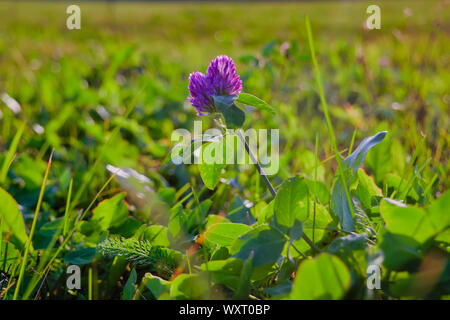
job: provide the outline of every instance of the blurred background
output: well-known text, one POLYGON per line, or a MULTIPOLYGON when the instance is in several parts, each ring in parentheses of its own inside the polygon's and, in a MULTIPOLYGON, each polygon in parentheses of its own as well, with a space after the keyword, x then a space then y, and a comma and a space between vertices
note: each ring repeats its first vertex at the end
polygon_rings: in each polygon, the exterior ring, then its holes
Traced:
MULTIPOLYGON (((257 113, 247 120, 247 127, 282 128, 283 149, 309 153, 318 134, 322 143, 321 156, 325 159, 332 154, 318 103, 304 24, 305 14, 310 17, 316 42, 316 50, 322 70, 327 98, 336 121, 338 142, 342 150, 349 145, 355 128, 357 140, 378 129, 390 129, 393 137, 394 159, 389 165, 402 169, 408 153, 415 148, 422 136, 426 136, 427 146, 423 161, 428 159, 440 176, 448 176, 449 74, 449 44, 450 18, 449 1, 429 0, 425 1, 377 1, 381 9, 381 30, 367 30, 366 25, 368 1, 337 1, 230 3, 83 1, 78 3, 81 9, 81 30, 68 30, 66 9, 72 2, 11 1, 0 2, 0 91, 2 95, 0 148, 6 148, 22 119, 30 123, 19 149, 33 151, 32 161, 38 161, 52 146, 70 163, 71 169, 78 174, 97 156, 105 157, 104 163, 148 170, 163 164, 170 149, 169 137, 173 129, 180 127, 191 128, 195 113, 186 100, 188 75, 194 71, 204 71, 212 58, 223 53, 233 57, 244 82, 244 90, 265 99, 277 109, 279 115, 272 117, 257 113), (118 126, 122 128, 114 147, 97 154, 111 129, 118 126), (138 104, 127 121, 123 116, 132 103, 138 104), (13 111, 16 102, 20 110, 13 111)), ((282 178, 300 170, 304 156, 285 151, 284 162, 290 166, 280 173, 282 178)), ((392 168, 384 168, 376 174, 379 182, 392 168)), ((437 189, 448 186, 447 179, 441 179, 437 189)), ((103 173, 97 177, 104 181, 103 173)))

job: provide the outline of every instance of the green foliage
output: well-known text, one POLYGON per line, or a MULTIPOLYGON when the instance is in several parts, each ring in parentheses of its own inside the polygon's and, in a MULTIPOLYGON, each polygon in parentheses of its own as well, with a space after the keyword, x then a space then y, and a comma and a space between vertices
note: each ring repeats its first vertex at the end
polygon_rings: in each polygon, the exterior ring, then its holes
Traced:
POLYGON ((169 247, 170 245, 170 237, 168 228, 160 225, 152 225, 145 229, 144 234, 144 240, 145 240, 149 241, 152 245, 157 246, 169 247))
POLYGON ((135 293, 135 286, 137 279, 137 273, 135 269, 133 268, 127 281, 124 287, 122 295, 122 300, 132 300, 133 297, 135 293))
POLYGON ((307 206, 308 198, 308 189, 306 183, 300 178, 297 176, 287 180, 281 185, 279 190, 275 199, 274 207, 275 217, 278 224, 289 228, 294 225, 295 220, 304 221, 308 216, 307 206))
POLYGON ((400 203, 384 200, 380 203, 380 211, 385 222, 386 226, 386 230, 395 234, 406 236, 411 238, 420 243, 424 243, 428 239, 437 235, 444 230, 450 227, 450 217, 446 211, 450 202, 450 194, 448 191, 428 208, 421 209, 417 207, 406 206, 400 203))
POLYGON ((17 248, 21 249, 25 243, 28 239, 28 236, 25 227, 24 221, 18 207, 17 203, 8 192, 1 188, 0 189, 0 203, 2 204, 0 207, 0 218, 4 225, 3 230, 8 230, 11 234, 11 241, 16 244, 17 248))
POLYGON ((60 3, 0 2, 0 82, 0 270, 8 280, 0 283, 1 299, 244 299, 448 299, 450 262, 449 180, 448 46, 449 10, 441 10, 441 1, 431 0, 404 3, 384 2, 382 29, 376 32, 362 29, 358 16, 368 5, 358 1, 342 10, 341 3, 298 2, 281 6, 251 6, 252 15, 242 16, 250 7, 224 4, 219 10, 214 6, 184 4, 174 11, 161 4, 82 3, 83 32, 61 32, 60 16, 67 6, 60 3), (254 166, 213 163, 175 165, 170 153, 176 142, 170 140, 175 128, 194 132, 193 120, 200 120, 203 130, 222 128, 222 134, 203 134, 182 142, 186 160, 197 160, 200 147, 212 156, 227 155, 221 141, 232 137, 223 128, 279 129, 279 171, 267 177, 278 194, 273 198, 254 166), (234 59, 245 93, 214 98, 219 115, 198 118, 188 101, 188 75, 194 70, 202 70, 214 56, 225 53, 234 59), (62 284, 69 264, 78 264, 82 270, 82 289, 68 292, 62 284), (381 266, 381 289, 367 290, 367 266, 381 266), (39 192, 51 150, 55 151, 44 192, 39 192), (304 27, 304 14, 309 16, 311 29, 304 27), (27 243, 30 247, 25 264, 23 259, 27 243), (35 13, 45 9, 45 19, 35 13))
POLYGON ((222 171, 226 166, 225 164, 226 154, 224 141, 223 139, 217 142, 212 142, 202 145, 202 162, 199 166, 200 175, 206 187, 210 189, 214 189, 219 182, 222 171))
POLYGON ((343 262, 338 258, 329 254, 324 253, 311 260, 304 261, 298 268, 292 291, 290 298, 295 299, 315 300, 318 299, 338 299, 343 297, 350 285, 350 272, 343 262))
POLYGON ((207 279, 205 273, 200 273, 191 275, 183 274, 179 276, 172 282, 170 290, 170 295, 177 299, 205 299, 209 298, 209 287, 207 279))
POLYGON ((222 115, 225 121, 226 127, 230 129, 234 129, 241 128, 245 121, 245 112, 243 111, 234 104, 234 102, 238 97, 235 95, 229 95, 227 96, 214 96, 214 103, 217 109, 222 115))
POLYGON ((243 260, 236 258, 229 258, 225 260, 214 260, 207 263, 207 266, 205 263, 200 266, 201 270, 208 270, 212 277, 213 283, 224 285, 232 290, 236 290, 242 282, 241 280, 242 269, 244 264, 243 260))
POLYGON ((96 252, 96 248, 80 248, 82 249, 74 250, 70 252, 64 256, 64 262, 65 262, 70 265, 82 265, 91 263, 94 257, 96 252))
POLYGON ((137 267, 151 267, 151 269, 166 276, 170 276, 181 261, 182 257, 181 253, 167 248, 151 245, 149 241, 140 241, 133 238, 129 239, 113 238, 108 238, 97 246, 99 250, 106 255, 111 256, 119 256, 123 257, 137 267))
POLYGON ((118 226, 125 222, 128 215, 128 210, 127 206, 124 201, 123 201, 126 195, 125 193, 121 193, 109 199, 102 201, 93 211, 93 215, 92 220, 98 222, 98 224, 104 231, 112 227, 118 226))
MULTIPOLYGON (((358 147, 346 158, 343 161, 347 183, 349 185, 351 185, 356 173, 364 160, 369 150, 383 140, 387 133, 388 132, 380 132, 375 135, 364 139, 358 147)), ((352 214, 353 211, 350 207, 351 204, 353 207, 353 200, 349 205, 347 198, 341 179, 336 179, 332 192, 332 200, 331 205, 334 212, 338 217, 343 230, 349 232, 355 231, 354 218, 352 214)))
MULTIPOLYGON (((420 264, 420 262, 430 247, 430 239, 438 237, 450 228, 450 221, 447 212, 448 205, 450 204, 450 193, 447 192, 432 203, 429 207, 422 209, 405 205, 391 200, 383 200, 380 205, 380 210, 386 224, 385 230, 381 235, 379 246, 384 254, 384 265, 389 269, 401 271, 414 271, 420 264)), ((448 246, 449 242, 448 238, 443 237, 441 238, 448 246)))
POLYGON ((154 299, 155 298, 156 299, 160 297, 165 293, 167 294, 169 292, 171 283, 158 277, 153 275, 150 273, 146 273, 144 278, 143 281, 144 281, 146 286, 150 291, 154 299))
POLYGON ((234 104, 231 105, 231 106, 223 110, 222 112, 227 128, 233 129, 237 129, 242 127, 245 121, 245 112, 243 111, 234 104))
POLYGON ((251 227, 247 225, 236 223, 218 223, 214 224, 207 229, 204 235, 205 236, 205 240, 217 245, 222 246, 231 246, 232 244, 238 237, 251 230, 251 227))
POLYGON ((243 260, 248 260, 252 255, 252 266, 262 266, 274 262, 279 258, 286 241, 285 237, 278 231, 270 228, 268 225, 261 225, 246 233, 235 240, 231 248, 230 252, 233 256, 243 260))
POLYGON ((269 112, 274 116, 275 112, 271 106, 269 104, 257 97, 248 93, 242 93, 237 97, 236 101, 244 104, 247 105, 255 107, 269 112))
POLYGON ((254 251, 252 251, 246 260, 243 266, 239 281, 239 283, 237 289, 233 298, 236 299, 244 299, 248 297, 251 291, 251 282, 250 282, 252 274, 254 269, 252 268, 255 266, 253 262, 254 255, 254 251))

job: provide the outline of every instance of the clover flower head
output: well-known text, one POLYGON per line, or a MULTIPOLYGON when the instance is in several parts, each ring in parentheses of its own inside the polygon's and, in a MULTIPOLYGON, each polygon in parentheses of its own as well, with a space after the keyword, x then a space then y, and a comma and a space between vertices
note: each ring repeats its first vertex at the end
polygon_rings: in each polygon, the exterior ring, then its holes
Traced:
POLYGON ((197 114, 201 116, 210 114, 216 112, 216 109, 214 105, 214 96, 227 95, 238 95, 242 89, 242 82, 239 78, 233 60, 224 54, 215 58, 210 64, 207 70, 206 75, 199 72, 192 73, 189 78, 189 90, 191 95, 188 99, 197 110, 197 114))
POLYGON ((206 115, 215 112, 214 102, 212 97, 214 93, 212 86, 207 82, 206 75, 199 72, 195 72, 190 75, 189 80, 189 84, 188 88, 191 95, 188 99, 191 103, 196 109, 199 116, 206 115))

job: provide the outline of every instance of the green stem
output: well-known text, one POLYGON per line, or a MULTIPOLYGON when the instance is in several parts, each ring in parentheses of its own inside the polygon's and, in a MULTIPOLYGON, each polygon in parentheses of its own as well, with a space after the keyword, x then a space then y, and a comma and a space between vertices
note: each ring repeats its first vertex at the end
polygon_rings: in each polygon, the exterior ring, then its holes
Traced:
POLYGON ((46 185, 51 165, 54 150, 52 150, 47 166, 41 188, 33 220, 32 225, 28 239, 26 245, 22 263, 20 269, 18 280, 13 297, 13 300, 17 300, 20 288, 24 275, 28 256, 36 226, 37 220, 39 214, 46 185))
POLYGON ((264 181, 273 197, 277 196, 276 195, 276 191, 272 185, 266 174, 264 170, 260 165, 257 160, 250 148, 247 142, 242 134, 241 129, 240 129, 236 131, 238 136, 244 145, 245 148, 252 162, 255 166, 258 172, 264 181))
MULTIPOLYGON (((6 265, 7 264, 8 250, 9 240, 10 232, 8 231, 6 240, 5 244, 5 248, 3 260, 3 268, 2 268, 4 272, 7 272, 6 265)), ((0 228, 0 233, 2 232, 2 228, 0 228)), ((1 243, 0 241, 0 247, 1 245, 2 241, 1 243)))
MULTIPOLYGON (((258 172, 263 179, 266 185, 274 198, 275 198, 277 193, 276 192, 275 188, 273 187, 264 170, 260 165, 257 160, 250 148, 241 132, 241 129, 240 129, 236 131, 238 136, 244 145, 245 148, 251 160, 255 166, 258 172)), ((302 237, 309 246, 317 252, 322 252, 310 239, 305 233, 304 234, 303 232, 302 237)))
POLYGON ((353 204, 351 199, 344 172, 345 171, 343 166, 341 157, 338 150, 334 132, 333 128, 329 114, 327 101, 326 101, 323 87, 320 72, 316 58, 313 39, 310 23, 308 17, 306 17, 306 26, 313 65, 314 69, 315 76, 320 98, 323 111, 326 121, 332 145, 338 165, 338 172, 341 178, 347 200, 352 215, 354 218, 355 214, 353 204))

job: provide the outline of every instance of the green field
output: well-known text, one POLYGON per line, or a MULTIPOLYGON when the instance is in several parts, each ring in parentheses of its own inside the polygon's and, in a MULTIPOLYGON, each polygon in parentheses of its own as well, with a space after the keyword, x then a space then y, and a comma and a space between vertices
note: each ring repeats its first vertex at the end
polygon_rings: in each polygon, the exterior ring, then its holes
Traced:
POLYGON ((0 2, 0 299, 444 299, 450 298, 450 166, 448 162, 450 139, 450 5, 448 1, 381 1, 381 30, 365 29, 367 1, 239 4, 235 3, 81 3, 81 30, 66 29, 68 2, 0 2), (243 128, 280 129, 280 171, 268 177, 278 193, 275 201, 254 166, 228 165, 208 182, 208 168, 197 165, 175 165, 171 162, 172 132, 179 127, 193 130, 194 120, 202 120, 204 129, 216 126, 211 117, 198 117, 187 99, 189 74, 196 71, 204 72, 213 58, 223 54, 233 57, 245 91, 262 99, 276 112, 247 108, 243 128), (360 168, 336 158, 338 152, 344 160, 364 139, 386 130, 386 136, 368 152, 360 168), (368 266, 381 265, 381 289, 369 290, 366 284, 368 266), (81 267, 81 289, 68 289, 66 269, 73 264, 81 267), (313 42, 321 78, 315 71, 309 40, 313 42), (309 39, 304 17, 309 16, 313 39, 309 39), (326 122, 328 111, 332 128, 326 122))

